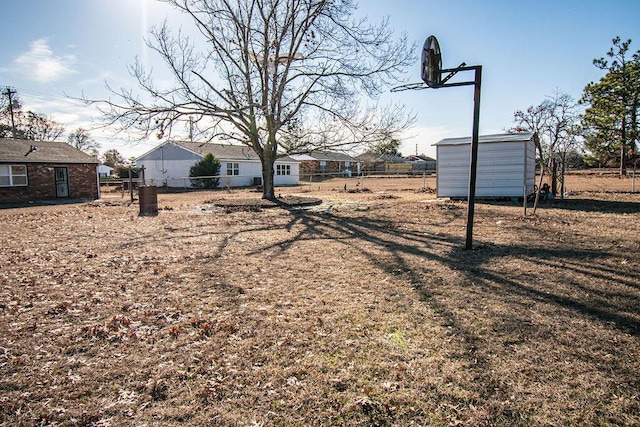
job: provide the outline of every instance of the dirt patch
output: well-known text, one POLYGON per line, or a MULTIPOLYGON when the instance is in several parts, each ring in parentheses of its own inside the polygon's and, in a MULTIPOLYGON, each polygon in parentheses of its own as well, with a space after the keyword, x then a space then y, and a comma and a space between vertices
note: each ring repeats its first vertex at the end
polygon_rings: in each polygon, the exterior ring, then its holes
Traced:
POLYGON ((464 251, 466 203, 436 199, 433 194, 396 181, 353 193, 344 190, 344 183, 322 182, 326 189, 283 188, 281 197, 313 197, 323 202, 305 209, 228 209, 214 205, 258 199, 249 191, 159 194, 157 217, 139 217, 137 203, 118 202, 119 197, 85 204, 1 210, 0 219, 0 425, 350 425, 635 425, 640 423, 640 275, 639 194, 582 191, 567 202, 541 205, 535 217, 523 217, 519 204, 477 202, 473 251, 464 251))
POLYGON ((278 207, 285 208, 296 208, 312 206, 321 204, 322 200, 318 198, 295 196, 282 196, 274 200, 269 200, 258 198, 239 198, 223 200, 212 200, 208 202, 215 206, 224 208, 228 211, 255 211, 263 209, 274 208, 278 207))

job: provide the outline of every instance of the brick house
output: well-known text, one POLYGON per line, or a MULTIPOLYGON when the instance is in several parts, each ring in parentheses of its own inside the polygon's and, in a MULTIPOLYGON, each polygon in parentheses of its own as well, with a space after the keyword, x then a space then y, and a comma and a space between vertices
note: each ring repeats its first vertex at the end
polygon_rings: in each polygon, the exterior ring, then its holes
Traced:
POLYGON ((300 179, 308 179, 315 176, 320 177, 332 177, 340 175, 345 176, 352 176, 360 173, 360 160, 344 153, 324 151, 316 151, 305 154, 293 155, 289 156, 296 160, 300 161, 300 179))
POLYGON ((66 199, 96 199, 100 197, 97 173, 97 168, 99 160, 64 142, 49 142, 13 139, 0 139, 0 203, 20 203, 24 202, 66 199))
POLYGON ((367 173, 403 174, 411 173, 412 169, 412 164, 403 157, 385 154, 367 153, 363 153, 357 156, 362 163, 363 170, 367 173))
POLYGON ((436 170, 436 160, 428 156, 422 155, 411 155, 404 158, 412 163, 412 169, 413 173, 418 174, 426 173, 427 174, 435 174, 436 170))

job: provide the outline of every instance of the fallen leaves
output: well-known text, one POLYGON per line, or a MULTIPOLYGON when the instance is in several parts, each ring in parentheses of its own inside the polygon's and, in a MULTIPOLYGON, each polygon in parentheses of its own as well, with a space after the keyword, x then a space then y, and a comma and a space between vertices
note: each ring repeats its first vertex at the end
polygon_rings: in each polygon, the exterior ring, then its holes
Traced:
POLYGON ((331 191, 323 194, 328 205, 294 211, 277 209, 225 211, 211 206, 212 194, 161 195, 158 217, 137 217, 137 205, 103 203, 1 211, 0 291, 0 423, 16 425, 122 425, 133 424, 318 425, 578 424, 586 419, 604 424, 621 416, 631 424, 639 418, 637 359, 640 355, 637 274, 637 230, 629 228, 639 214, 615 211, 618 201, 608 205, 609 212, 594 211, 592 199, 584 210, 543 207, 535 218, 521 218, 520 206, 477 204, 477 250, 462 251, 464 202, 424 201, 427 195, 413 191, 388 193, 331 191))

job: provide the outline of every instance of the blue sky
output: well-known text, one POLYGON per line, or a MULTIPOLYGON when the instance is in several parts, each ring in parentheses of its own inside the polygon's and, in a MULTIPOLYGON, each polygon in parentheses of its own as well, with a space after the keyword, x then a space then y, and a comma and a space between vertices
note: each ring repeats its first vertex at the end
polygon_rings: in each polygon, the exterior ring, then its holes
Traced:
MULTIPOLYGON (((514 111, 538 103, 558 89, 579 99, 585 85, 602 77, 603 73, 592 65, 593 59, 605 55, 611 45, 612 38, 633 39, 632 50, 640 49, 640 0, 540 0, 536 1, 502 0, 360 0, 359 14, 367 15, 374 23, 388 15, 392 27, 399 33, 405 31, 420 49, 427 36, 435 34, 441 45, 444 67, 454 67, 462 63, 483 66, 480 134, 498 133, 511 126, 514 111)), ((115 87, 136 88, 126 69, 138 56, 162 76, 162 65, 142 41, 149 27, 167 18, 174 27, 189 26, 189 22, 165 5, 153 0, 5 0, 0 8, 3 19, 3 46, 0 52, 0 87, 9 86, 17 88, 26 108, 45 114, 62 123, 69 132, 81 126, 91 130, 95 125, 91 120, 97 113, 66 96, 105 98, 104 81, 115 87)), ((417 115, 416 127, 407 136, 402 148, 404 154, 418 152, 434 155, 432 144, 445 137, 471 135, 473 92, 471 87, 413 91, 385 94, 383 99, 407 104, 417 115)), ((134 145, 105 136, 103 131, 97 129, 90 132, 102 145, 102 151, 113 147, 127 157, 144 153, 159 141, 149 141, 134 145)), ((420 67, 417 61, 405 76, 408 82, 419 82, 420 67)), ((473 79, 471 73, 460 77, 473 79)))

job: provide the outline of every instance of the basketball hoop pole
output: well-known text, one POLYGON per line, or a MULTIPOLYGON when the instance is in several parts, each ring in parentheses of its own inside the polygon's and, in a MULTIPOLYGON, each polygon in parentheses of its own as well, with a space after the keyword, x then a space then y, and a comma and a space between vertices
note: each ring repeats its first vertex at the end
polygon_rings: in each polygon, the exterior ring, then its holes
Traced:
POLYGON ((432 88, 437 89, 447 87, 453 87, 474 85, 474 101, 473 124, 470 157, 470 164, 468 194, 468 200, 467 219, 465 249, 470 251, 473 246, 473 229, 475 206, 475 199, 477 175, 477 164, 479 137, 479 122, 482 66, 467 66, 463 63, 458 68, 440 70, 441 73, 450 73, 448 76, 441 80, 441 84, 432 88), (474 81, 467 81, 451 83, 446 83, 453 75, 461 71, 474 71, 475 74, 474 81))
POLYGON ((477 174, 477 165, 479 138, 479 124, 480 102, 482 71, 482 66, 464 66, 464 63, 456 69, 447 69, 441 70, 441 73, 449 72, 451 74, 442 80, 443 84, 436 88, 474 85, 474 101, 473 124, 470 157, 470 164, 468 194, 468 200, 467 219, 465 249, 470 251, 473 246, 473 228, 475 208, 475 201, 477 174), (473 82, 469 81, 452 83, 445 83, 454 74, 460 71, 474 71, 475 75, 473 82))
POLYGON ((466 66, 462 65, 454 69, 444 69, 439 72, 443 73, 450 72, 449 76, 442 79, 442 83, 434 88, 465 86, 474 85, 474 101, 473 124, 470 157, 470 164, 468 194, 468 200, 467 219, 465 249, 470 251, 473 246, 473 229, 475 206, 475 199, 477 175, 477 164, 479 137, 479 122, 482 66, 466 66), (451 77, 459 71, 474 71, 475 74, 474 81, 470 81, 451 83, 446 83, 451 77))
POLYGON ((477 175, 477 163, 479 139, 479 122, 480 102, 481 84, 482 66, 471 67, 475 69, 474 90, 474 109, 473 124, 470 159, 470 171, 469 178, 468 199, 467 224, 465 250, 472 250, 473 234, 473 228, 475 205, 476 179, 477 175))
POLYGON ((427 38, 423 47, 421 77, 426 86, 422 83, 415 83, 392 88, 392 92, 407 90, 437 89, 445 87, 453 87, 474 85, 474 104, 473 125, 470 155, 470 164, 468 194, 468 204, 465 250, 471 250, 473 241, 473 228, 475 205, 475 201, 479 136, 479 122, 482 66, 467 66, 464 62, 456 68, 448 69, 442 69, 442 56, 437 39, 432 35, 427 38), (474 81, 468 81, 448 83, 451 78, 460 71, 475 71, 474 81), (446 77, 442 78, 442 73, 449 73, 446 77))

